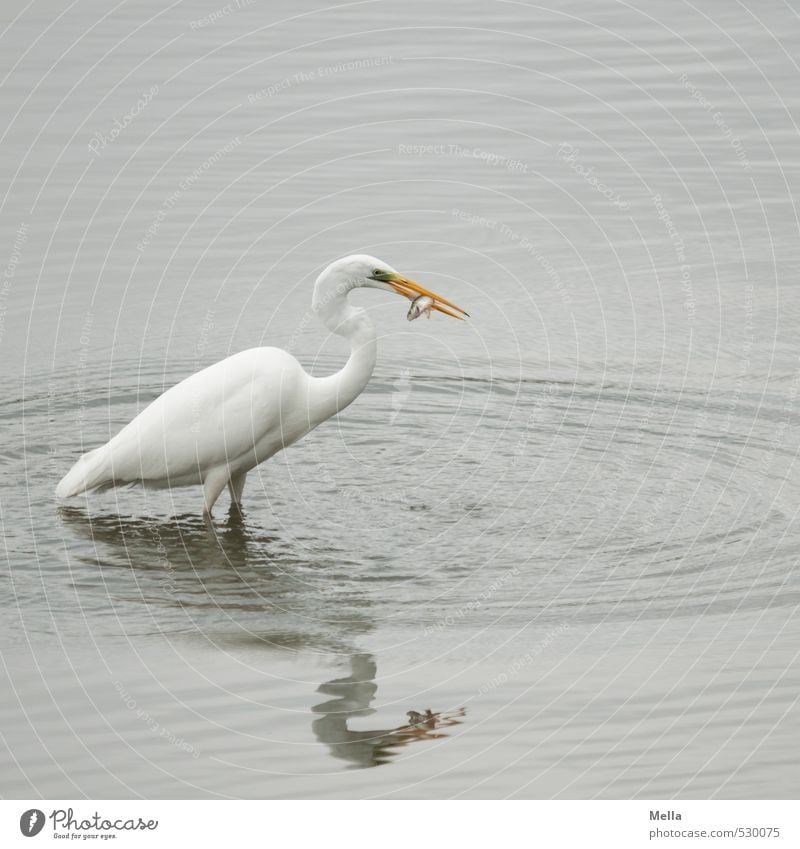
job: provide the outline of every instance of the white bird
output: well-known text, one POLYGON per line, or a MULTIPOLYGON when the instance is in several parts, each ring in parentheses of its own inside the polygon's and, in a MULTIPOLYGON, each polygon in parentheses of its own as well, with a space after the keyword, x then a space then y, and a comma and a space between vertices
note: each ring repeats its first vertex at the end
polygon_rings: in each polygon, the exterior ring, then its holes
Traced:
POLYGON ((365 311, 348 303, 348 293, 359 286, 394 292, 412 300, 421 295, 434 299, 434 309, 459 319, 468 314, 458 306, 403 276, 382 261, 367 255, 354 255, 333 262, 317 277, 311 308, 330 331, 349 340, 352 350, 343 370, 321 379, 308 374, 291 354, 276 347, 257 347, 237 353, 192 375, 163 393, 104 445, 83 455, 58 484, 55 495, 63 499, 88 491, 135 484, 158 489, 203 484, 204 518, 209 522, 212 508, 226 485, 229 489, 233 508, 240 509, 246 473, 348 406, 363 391, 373 372, 377 350, 376 330, 365 311))

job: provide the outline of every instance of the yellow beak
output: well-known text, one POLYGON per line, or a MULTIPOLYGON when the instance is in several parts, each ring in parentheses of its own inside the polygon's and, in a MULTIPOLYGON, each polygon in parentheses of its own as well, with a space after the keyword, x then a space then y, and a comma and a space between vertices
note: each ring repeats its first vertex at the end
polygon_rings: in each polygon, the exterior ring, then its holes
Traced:
POLYGON ((427 296, 434 301, 432 308, 445 314, 460 320, 470 316, 466 311, 439 295, 434 293, 412 280, 401 275, 396 275, 387 281, 398 293, 413 301, 420 296, 427 296))

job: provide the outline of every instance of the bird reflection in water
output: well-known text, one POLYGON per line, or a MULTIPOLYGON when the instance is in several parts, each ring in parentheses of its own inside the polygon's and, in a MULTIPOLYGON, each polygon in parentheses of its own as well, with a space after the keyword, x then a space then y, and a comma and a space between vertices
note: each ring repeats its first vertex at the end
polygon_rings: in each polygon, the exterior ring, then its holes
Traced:
MULTIPOLYGON (((58 512, 63 526, 70 528, 78 537, 91 541, 94 551, 98 543, 104 544, 110 562, 125 563, 144 571, 160 569, 167 565, 170 570, 190 571, 207 562, 216 564, 225 563, 229 566, 240 567, 246 563, 253 539, 240 515, 231 513, 225 523, 210 531, 206 525, 194 515, 177 515, 167 519, 145 516, 93 515, 78 507, 61 507, 58 512)), ((269 544, 274 540, 263 533, 259 542, 269 544)))
MULTIPOLYGON (((203 612, 227 610, 232 614, 272 612, 275 601, 296 588, 290 578, 299 568, 303 559, 281 549, 279 541, 258 529, 250 530, 239 517, 232 515, 210 533, 200 517, 179 515, 168 518, 148 516, 92 515, 78 508, 61 508, 59 514, 63 528, 70 531, 69 538, 74 554, 71 560, 71 578, 78 581, 86 603, 90 603, 93 590, 118 599, 175 608, 201 616, 203 612), (87 545, 74 544, 82 539, 87 545)), ((159 615, 159 623, 166 629, 183 624, 177 610, 170 621, 159 615)))
POLYGON ((362 586, 347 570, 351 563, 341 551, 326 543, 302 542, 268 533, 257 526, 248 526, 234 513, 210 532, 200 516, 147 516, 91 515, 77 508, 61 508, 60 517, 69 554, 69 579, 80 593, 84 607, 106 608, 112 598, 117 612, 137 631, 143 620, 141 610, 118 602, 143 604, 159 611, 155 623, 160 632, 197 631, 217 644, 228 641, 251 645, 344 652, 351 652, 354 637, 371 630, 369 587, 362 586))
POLYGON ((333 756, 349 762, 352 768, 365 768, 388 763, 397 750, 415 741, 430 740, 446 737, 445 728, 461 724, 465 713, 464 707, 451 712, 435 713, 428 709, 422 713, 412 710, 407 713, 409 720, 406 724, 393 728, 358 731, 348 729, 349 718, 370 715, 376 711, 369 707, 377 691, 376 677, 377 669, 373 656, 368 654, 355 654, 350 657, 351 672, 349 676, 325 682, 318 688, 318 692, 336 697, 312 707, 312 712, 323 715, 313 721, 312 728, 317 739, 328 746, 333 756))
MULTIPOLYGON (((445 737, 447 728, 461 724, 465 709, 443 713, 409 710, 407 723, 391 728, 357 731, 348 729, 350 719, 374 714, 371 704, 377 692, 375 659, 370 654, 350 652, 354 637, 372 629, 368 598, 357 585, 340 587, 341 598, 331 597, 330 559, 314 562, 306 553, 293 553, 276 538, 250 529, 234 513, 211 532, 198 516, 176 516, 166 519, 112 515, 92 516, 80 509, 63 507, 59 512, 62 525, 79 538, 90 542, 72 562, 71 576, 89 608, 91 592, 99 593, 100 602, 109 597, 158 606, 158 631, 167 633, 190 629, 213 634, 214 645, 257 644, 269 649, 344 651, 350 655, 351 675, 321 683, 317 692, 333 697, 313 707, 312 729, 317 740, 327 746, 334 757, 349 762, 352 769, 384 765, 408 743, 445 737), (219 611, 225 611, 228 633, 219 633, 219 611)), ((142 618, 129 610, 134 628, 141 627, 142 618)))

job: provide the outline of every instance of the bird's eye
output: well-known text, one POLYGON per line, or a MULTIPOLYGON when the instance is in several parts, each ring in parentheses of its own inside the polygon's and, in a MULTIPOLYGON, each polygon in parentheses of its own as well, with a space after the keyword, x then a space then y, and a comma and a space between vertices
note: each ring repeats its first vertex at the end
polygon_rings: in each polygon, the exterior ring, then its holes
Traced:
POLYGON ((372 275, 373 273, 373 277, 378 278, 379 278, 384 275, 384 272, 380 269, 374 269, 372 275))

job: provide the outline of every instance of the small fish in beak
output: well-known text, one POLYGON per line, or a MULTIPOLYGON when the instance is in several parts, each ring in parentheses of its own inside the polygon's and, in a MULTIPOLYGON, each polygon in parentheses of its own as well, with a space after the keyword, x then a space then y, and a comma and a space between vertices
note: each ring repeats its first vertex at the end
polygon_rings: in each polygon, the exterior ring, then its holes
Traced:
POLYGON ((422 295, 413 300, 407 314, 408 321, 413 321, 425 313, 429 319, 435 304, 434 299, 426 295, 422 295))
POLYGON ((413 309, 409 311, 408 320, 414 320, 423 310, 429 314, 431 310, 436 310, 457 319, 462 320, 469 315, 466 311, 439 295, 426 289, 414 281, 395 272, 380 272, 376 270, 373 274, 373 278, 387 283, 399 294, 415 302, 419 301, 423 308, 415 315, 413 309), (383 276, 375 276, 379 274, 383 276))

